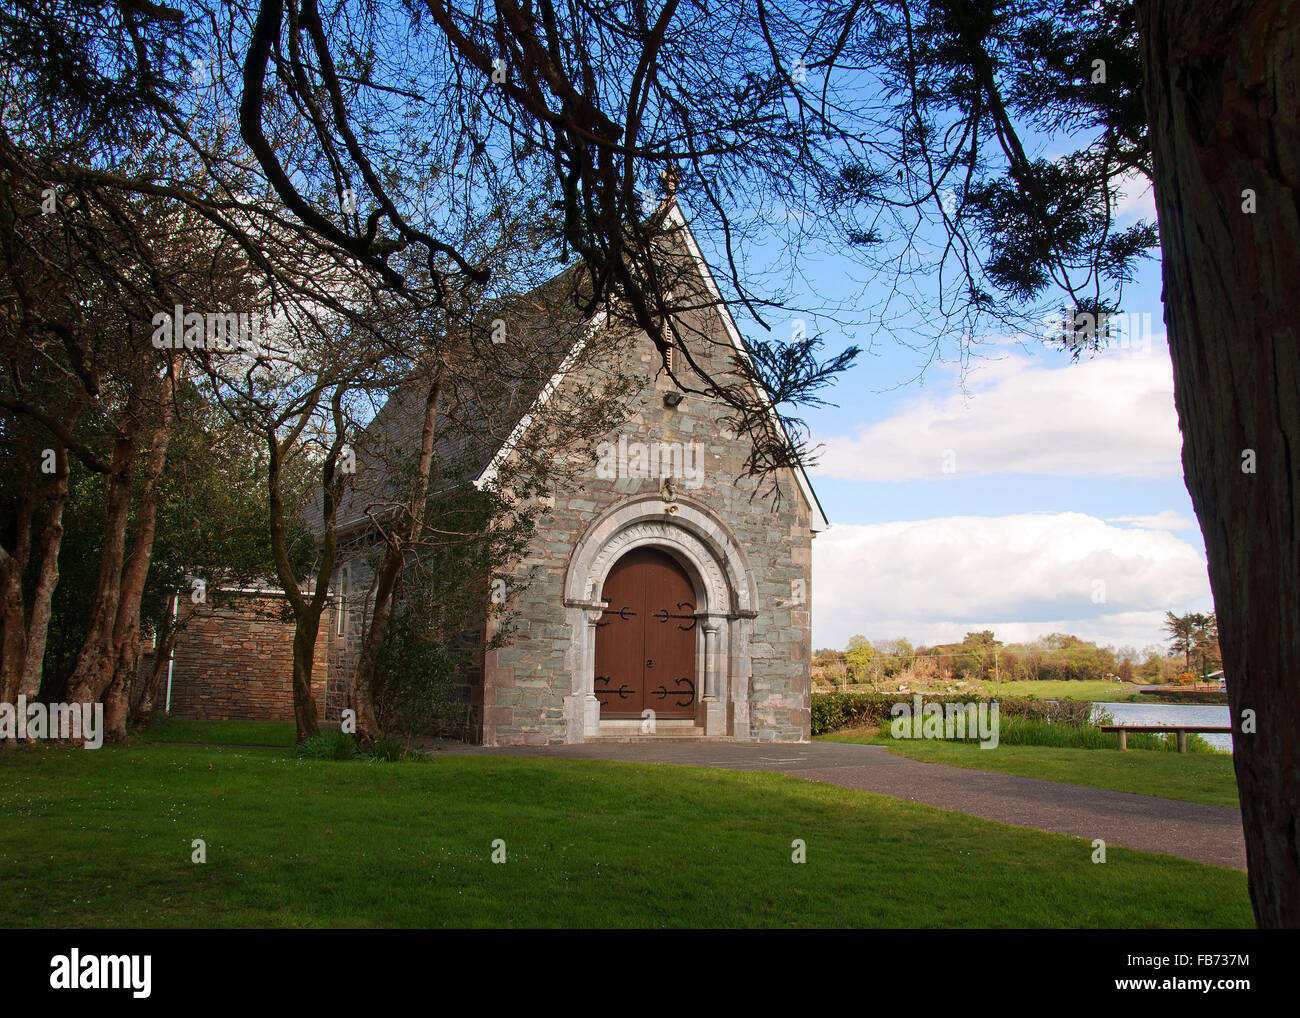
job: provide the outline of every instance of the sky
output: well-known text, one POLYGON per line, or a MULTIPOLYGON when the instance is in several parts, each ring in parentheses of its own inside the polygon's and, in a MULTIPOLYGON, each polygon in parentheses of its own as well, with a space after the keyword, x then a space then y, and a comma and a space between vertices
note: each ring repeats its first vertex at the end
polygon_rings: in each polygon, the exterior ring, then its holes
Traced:
MULTIPOLYGON (((1124 289, 1124 338, 1104 351, 1079 360, 1030 336, 984 341, 968 362, 932 361, 923 324, 910 342, 818 321, 827 353, 852 344, 870 347, 827 396, 839 406, 798 410, 821 454, 809 474, 832 526, 813 541, 813 647, 843 647, 854 633, 873 640, 906 637, 917 645, 960 640, 969 631, 991 629, 1003 642, 1019 642, 1062 631, 1117 648, 1165 645, 1164 613, 1212 610, 1204 544, 1183 479, 1179 431, 1160 298, 1158 251, 1124 289)), ((803 287, 820 299, 850 292, 847 272, 830 261, 804 270, 803 287)), ((1120 206, 1119 223, 1156 219, 1150 191, 1134 188, 1120 206)))

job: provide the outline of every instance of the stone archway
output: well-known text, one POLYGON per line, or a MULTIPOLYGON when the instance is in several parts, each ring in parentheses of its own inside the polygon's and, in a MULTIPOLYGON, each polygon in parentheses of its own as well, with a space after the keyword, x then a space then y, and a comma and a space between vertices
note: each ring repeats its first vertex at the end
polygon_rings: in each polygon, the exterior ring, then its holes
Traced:
POLYGON ((570 555, 564 590, 566 615, 571 635, 565 663, 571 677, 571 690, 565 700, 566 742, 580 742, 601 732, 600 705, 594 693, 596 628, 606 607, 601 599, 602 585, 617 561, 630 550, 646 547, 664 551, 680 564, 696 590, 697 674, 702 680, 703 695, 697 699, 695 726, 707 736, 749 737, 750 645, 757 590, 745 555, 727 527, 704 507, 685 499, 666 500, 657 494, 634 498, 606 510, 589 525, 570 555))

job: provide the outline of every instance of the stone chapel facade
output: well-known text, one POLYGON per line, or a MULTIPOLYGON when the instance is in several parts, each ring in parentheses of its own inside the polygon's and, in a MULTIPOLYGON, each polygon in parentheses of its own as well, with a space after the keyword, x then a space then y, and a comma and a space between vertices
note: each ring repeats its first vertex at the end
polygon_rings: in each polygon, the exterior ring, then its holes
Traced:
MULTIPOLYGON (((660 737, 796 742, 811 738, 811 539, 828 524, 804 471, 783 469, 776 479, 784 496, 776 504, 743 469, 750 449, 725 427, 725 404, 676 390, 649 338, 641 333, 625 354, 640 381, 625 422, 596 449, 571 452, 573 468, 558 485, 526 553, 509 570, 521 588, 514 598, 516 624, 508 645, 487 650, 495 622, 484 623, 464 686, 466 738, 493 746, 585 743, 596 739, 660 737)), ((363 543, 342 554, 332 583, 336 597, 321 627, 326 642, 323 715, 328 723, 347 705, 345 677, 356 659, 372 574, 363 543)), ((668 210, 703 285, 714 298, 698 327, 714 341, 692 353, 721 375, 745 346, 676 204, 668 210)), ((567 357, 533 401, 542 403, 599 366, 571 368, 567 357)), ((504 442, 473 480, 489 484, 512 451, 504 442)))

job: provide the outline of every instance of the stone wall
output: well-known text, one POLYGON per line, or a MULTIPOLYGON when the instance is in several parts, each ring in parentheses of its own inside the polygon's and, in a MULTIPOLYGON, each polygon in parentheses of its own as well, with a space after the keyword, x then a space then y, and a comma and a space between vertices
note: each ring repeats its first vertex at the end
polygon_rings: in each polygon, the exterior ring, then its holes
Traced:
MULTIPOLYGON (((745 476, 751 440, 731 433, 725 422, 731 411, 716 400, 688 393, 676 407, 665 406, 664 394, 678 390, 660 369, 660 356, 646 335, 629 338, 619 367, 641 379, 624 426, 580 449, 567 448, 559 455, 565 467, 527 554, 507 572, 524 585, 510 605, 516 620, 508 645, 483 652, 483 643, 495 636, 495 622, 469 624, 465 635, 466 665, 457 681, 468 707, 461 734, 490 745, 561 743, 574 736, 573 721, 564 704, 574 686, 574 630, 564 588, 577 543, 599 517, 662 490, 662 476, 604 475, 598 467, 598 443, 604 441, 688 447, 699 478, 674 476, 677 499, 716 520, 746 562, 747 610, 732 612, 727 647, 729 733, 761 741, 806 741, 811 735, 811 511, 791 470, 778 471, 779 498, 770 491, 771 480, 745 476)), ((172 710, 185 716, 292 720, 290 677, 292 624, 224 609, 197 619, 178 647, 172 710)), ((374 546, 360 543, 340 551, 352 574, 341 592, 339 572, 332 578, 348 620, 342 635, 332 610, 323 617, 312 683, 327 722, 348 704, 345 680, 356 659, 373 573, 374 546)), ((701 340, 691 353, 717 377, 726 373, 734 355, 721 315, 704 307, 688 323, 701 340)), ((553 399, 594 386, 607 371, 597 361, 574 370, 553 399)), ((710 611, 728 612, 728 606, 710 605, 710 611)))
MULTIPOLYGON (((292 664, 293 619, 286 611, 283 598, 270 595, 235 595, 229 599, 200 607, 176 641, 172 667, 170 710, 176 716, 201 720, 293 721, 292 664)), ((329 671, 325 633, 334 623, 332 607, 327 606, 321 620, 322 633, 315 647, 312 686, 319 716, 323 711, 329 671)), ((167 681, 165 672, 159 690, 159 705, 166 703, 167 681)))
MULTIPOLYGON (((372 534, 340 546, 333 585, 345 622, 340 633, 337 615, 328 635, 329 680, 326 689, 326 720, 338 721, 341 710, 351 705, 347 682, 359 659, 362 637, 369 618, 376 569, 383 547, 372 534)), ((449 694, 455 703, 447 715, 420 734, 477 742, 482 738, 482 681, 484 613, 466 620, 464 631, 450 641, 449 651, 459 663, 451 677, 449 694)), ((485 603, 490 588, 485 576, 482 581, 485 603)), ((394 616, 403 610, 399 589, 394 616)))
MULTIPOLYGON (((744 471, 749 445, 726 429, 727 409, 715 400, 688 394, 675 409, 664 405, 663 394, 677 389, 660 369, 660 356, 644 334, 634 341, 625 364, 639 365, 644 381, 626 426, 603 438, 616 445, 620 435, 642 443, 685 443, 702 455, 700 483, 674 481, 679 497, 708 511, 730 530, 749 562, 757 596, 747 658, 753 674, 731 676, 732 687, 746 686, 750 738, 762 741, 802 741, 810 738, 811 578, 810 512, 792 472, 783 470, 777 478, 782 493, 779 502, 744 471)), ((564 590, 566 571, 576 543, 598 515, 635 497, 661 490, 661 477, 598 477, 597 442, 589 449, 568 451, 569 479, 557 486, 552 510, 544 517, 530 551, 513 572, 528 583, 514 602, 522 621, 509 646, 486 653, 483 697, 484 743, 538 745, 562 743, 566 738, 565 698, 573 686, 572 630, 566 618, 564 590)), ((713 338, 694 353, 712 371, 725 372, 732 353, 717 312, 703 311, 697 324, 701 334, 713 338)), ((572 375, 564 385, 582 385, 585 371, 599 371, 594 364, 572 375)))

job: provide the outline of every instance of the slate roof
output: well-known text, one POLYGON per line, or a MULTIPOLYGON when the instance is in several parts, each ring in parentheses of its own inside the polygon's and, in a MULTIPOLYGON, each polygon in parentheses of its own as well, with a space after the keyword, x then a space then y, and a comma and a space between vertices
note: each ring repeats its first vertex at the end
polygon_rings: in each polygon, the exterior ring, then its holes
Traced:
MULTIPOLYGON (((435 479, 431 479, 429 495, 479 478, 563 363, 587 324, 566 295, 571 292, 574 269, 569 267, 522 299, 566 309, 561 321, 555 313, 511 316, 507 342, 495 347, 482 343, 476 354, 463 355, 444 380, 434 452, 435 479)), ((377 515, 405 500, 409 480, 395 465, 414 468, 418 462, 428 381, 418 377, 398 387, 368 425, 355 447, 356 470, 337 510, 336 527, 341 537, 368 520, 367 510, 377 515)), ((302 515, 312 533, 320 535, 323 510, 318 496, 302 515)))
MULTIPOLYGON (((440 426, 433 453, 440 480, 431 480, 430 495, 480 477, 543 392, 588 326, 570 297, 578 268, 572 265, 522 299, 527 304, 564 308, 564 314, 513 315, 523 323, 510 342, 491 350, 491 363, 478 365, 487 372, 455 379, 439 404, 440 426), (484 395, 484 377, 491 377, 490 395, 484 395)), ((344 493, 335 519, 340 539, 368 521, 367 509, 376 514, 405 500, 406 480, 385 467, 396 462, 413 469, 419 456, 426 384, 418 380, 398 388, 368 426, 357 447, 355 483, 344 493)), ((682 229, 683 254, 693 260, 708 290, 714 295, 733 343, 747 357, 748 352, 686 221, 674 202, 669 208, 670 221, 682 229)), ((813 515, 814 531, 827 527, 826 517, 803 469, 794 472, 813 515)), ((302 516, 313 534, 321 531, 321 505, 317 499, 302 516)))

